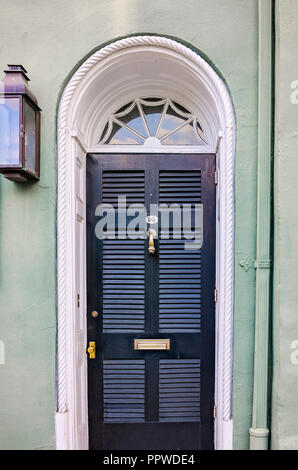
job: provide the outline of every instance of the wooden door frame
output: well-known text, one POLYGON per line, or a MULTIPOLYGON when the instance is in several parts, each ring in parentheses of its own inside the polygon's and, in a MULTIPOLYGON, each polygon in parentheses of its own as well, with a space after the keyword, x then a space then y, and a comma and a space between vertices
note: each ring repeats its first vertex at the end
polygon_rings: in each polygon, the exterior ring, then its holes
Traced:
MULTIPOLYGON (((58 188, 57 215, 57 316, 58 323, 57 356, 57 401, 56 424, 56 445, 58 449, 88 449, 87 376, 86 337, 86 260, 85 185, 86 174, 85 159, 86 153, 102 152, 103 148, 92 146, 86 132, 81 132, 80 120, 85 119, 84 100, 85 92, 89 85, 87 75, 101 74, 101 64, 106 65, 103 59, 120 60, 128 52, 135 52, 139 44, 143 50, 174 56, 187 67, 197 74, 197 80, 209 85, 205 92, 210 94, 210 105, 217 116, 217 121, 213 126, 214 133, 211 147, 198 149, 182 147, 177 149, 162 147, 162 152, 188 153, 216 153, 219 173, 217 190, 216 245, 216 283, 218 299, 216 309, 216 367, 215 400, 217 411, 215 422, 215 449, 232 449, 233 425, 231 408, 232 392, 233 287, 234 245, 233 237, 234 231, 234 155, 235 123, 232 103, 225 83, 207 62, 192 50, 174 40, 157 36, 137 36, 120 40, 99 50, 85 61, 69 81, 60 100, 58 118, 58 188), (118 54, 115 59, 115 50, 118 54)), ((116 150, 128 153, 134 151, 132 147, 122 147, 116 150)), ((105 152, 115 152, 115 148, 105 147, 105 152)), ((146 148, 142 152, 149 153, 150 149, 146 148)), ((135 147, 137 153, 143 150, 135 147)))

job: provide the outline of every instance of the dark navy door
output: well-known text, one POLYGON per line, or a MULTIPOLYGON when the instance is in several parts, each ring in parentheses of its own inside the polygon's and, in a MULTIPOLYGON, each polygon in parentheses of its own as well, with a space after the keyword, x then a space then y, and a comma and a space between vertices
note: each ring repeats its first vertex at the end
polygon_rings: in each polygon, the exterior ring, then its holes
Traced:
POLYGON ((215 341, 215 306, 214 299, 215 277, 215 155, 174 155, 166 154, 134 155, 92 154, 87 156, 87 259, 88 281, 88 341, 96 344, 95 358, 88 358, 89 430, 91 449, 121 450, 213 449, 213 428, 215 341), (188 207, 191 224, 184 224, 183 208, 188 207), (202 224, 198 225, 196 207, 203 207, 202 224), (106 216, 105 239, 99 235, 106 216), (103 203, 108 208, 109 216, 101 209, 103 203), (113 222, 117 233, 111 234, 113 222), (170 205, 173 210, 164 215, 170 205), (155 229, 155 236, 148 229, 155 229))

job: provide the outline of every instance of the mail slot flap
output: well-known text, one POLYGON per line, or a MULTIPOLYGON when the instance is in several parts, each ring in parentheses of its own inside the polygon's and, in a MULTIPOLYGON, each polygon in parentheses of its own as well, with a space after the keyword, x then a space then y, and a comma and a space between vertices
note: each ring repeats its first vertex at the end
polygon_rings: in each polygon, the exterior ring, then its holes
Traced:
POLYGON ((134 349, 137 350, 169 350, 170 348, 170 340, 168 339, 135 339, 134 342, 134 349))

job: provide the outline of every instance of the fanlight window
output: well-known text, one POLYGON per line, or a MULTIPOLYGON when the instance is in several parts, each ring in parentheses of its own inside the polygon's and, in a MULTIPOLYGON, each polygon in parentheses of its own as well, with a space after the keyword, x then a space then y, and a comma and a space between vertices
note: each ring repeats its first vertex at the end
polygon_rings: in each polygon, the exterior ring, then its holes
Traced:
POLYGON ((119 109, 112 115, 102 131, 98 144, 125 145, 146 145, 150 146, 167 145, 207 145, 206 137, 197 117, 183 106, 167 98, 138 98, 119 109))

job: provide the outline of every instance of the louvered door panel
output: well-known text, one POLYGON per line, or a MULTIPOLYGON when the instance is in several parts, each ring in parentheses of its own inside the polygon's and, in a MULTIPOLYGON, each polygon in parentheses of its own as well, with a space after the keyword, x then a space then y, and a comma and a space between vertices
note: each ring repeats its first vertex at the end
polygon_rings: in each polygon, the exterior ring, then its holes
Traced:
POLYGON ((159 202, 169 204, 180 203, 201 203, 201 171, 185 171, 181 170, 177 171, 172 171, 160 171, 159 186, 159 202))
POLYGON ((140 240, 103 240, 103 329, 107 332, 136 332, 143 331, 144 327, 145 277, 144 252, 144 241, 140 240))
POLYGON ((104 421, 108 423, 119 422, 123 423, 128 422, 144 422, 145 416, 145 367, 144 360, 105 360, 103 363, 104 375, 103 373, 104 389, 104 421))
POLYGON ((160 421, 182 422, 195 421, 200 421, 200 359, 194 359, 192 360, 160 360, 159 379, 159 409, 160 421))
POLYGON ((102 197, 103 203, 107 203, 115 206, 117 205, 119 196, 126 196, 127 204, 139 203, 144 204, 144 193, 145 189, 144 178, 144 171, 103 171, 102 184, 102 197))
MULTIPOLYGON (((120 239, 117 225, 116 240, 108 239, 103 241, 102 247, 103 291, 103 328, 105 332, 143 332, 144 326, 145 268, 144 251, 144 240, 120 239)), ((102 197, 103 203, 111 204, 117 209, 118 197, 126 196, 126 204, 144 204, 144 191, 145 183, 144 172, 140 171, 103 171, 102 182, 102 197)), ((116 209, 116 225, 118 214, 116 209)))
POLYGON ((160 246, 159 255, 160 259, 159 276, 159 330, 162 332, 200 332, 201 310, 201 256, 200 252, 194 251, 185 251, 184 244, 186 240, 160 240, 160 246))
MULTIPOLYGON (((192 244, 192 241, 183 237, 190 235, 190 231, 182 233, 182 238, 175 240, 175 232, 170 220, 170 227, 168 233, 162 226, 160 231, 159 252, 159 328, 160 332, 199 332, 201 317, 201 254, 199 250, 186 250, 188 244, 192 244), (171 239, 164 239, 167 232, 171 239)), ((159 178, 159 202, 168 205, 175 204, 192 204, 193 209, 195 204, 201 204, 201 171, 161 171, 159 178)), ((198 238, 202 235, 196 231, 193 235, 198 238)))

